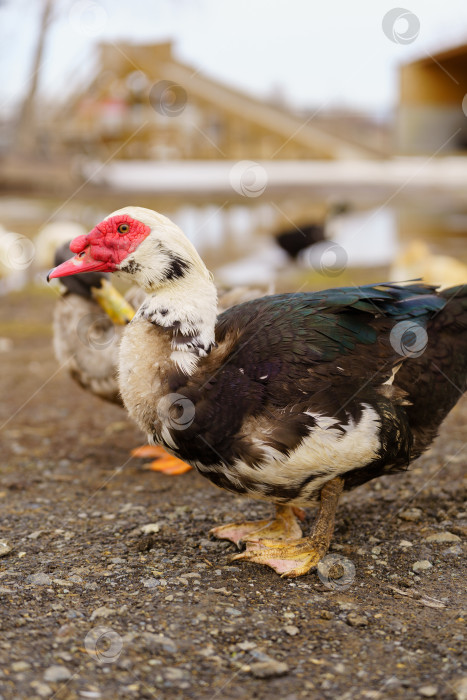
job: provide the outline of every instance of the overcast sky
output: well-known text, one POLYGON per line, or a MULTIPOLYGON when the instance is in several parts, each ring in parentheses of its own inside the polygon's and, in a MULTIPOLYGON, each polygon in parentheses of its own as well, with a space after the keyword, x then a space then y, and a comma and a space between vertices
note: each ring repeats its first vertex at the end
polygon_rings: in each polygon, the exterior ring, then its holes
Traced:
MULTIPOLYGON (((261 97, 279 91, 297 107, 348 106, 383 114, 393 107, 397 98, 397 67, 400 63, 467 40, 467 1, 460 0, 402 0, 403 10, 386 14, 399 5, 383 0, 56 0, 56 18, 49 36, 40 86, 46 95, 61 94, 91 73, 93 48, 98 40, 146 42, 174 39, 178 57, 207 74, 261 97)), ((28 83, 42 0, 0 0, 0 31, 2 36, 0 96, 0 110, 11 108, 24 92, 28 83)))

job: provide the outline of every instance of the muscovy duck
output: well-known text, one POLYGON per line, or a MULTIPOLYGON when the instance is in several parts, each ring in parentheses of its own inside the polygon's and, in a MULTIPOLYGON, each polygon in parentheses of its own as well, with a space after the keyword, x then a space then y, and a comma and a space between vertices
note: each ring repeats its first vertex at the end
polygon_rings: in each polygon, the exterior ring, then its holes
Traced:
POLYGON ((74 239, 70 247, 75 256, 49 273, 49 279, 91 271, 119 272, 143 288, 149 294, 124 332, 120 348, 119 382, 122 398, 130 414, 153 441, 194 466, 214 484, 235 493, 273 502, 277 508, 276 518, 269 522, 241 523, 214 528, 213 535, 247 545, 235 558, 269 565, 282 576, 300 576, 316 566, 329 548, 339 496, 344 488, 349 489, 381 475, 403 470, 430 445, 441 423, 467 386, 467 286, 441 291, 423 284, 381 284, 304 293, 275 295, 235 306, 217 317, 217 294, 211 275, 182 231, 166 217, 140 207, 127 207, 110 214, 88 234, 74 239), (303 537, 293 509, 318 503, 320 508, 311 535, 303 537))
MULTIPOLYGON (((60 364, 67 367, 71 377, 85 390, 103 399, 123 407, 118 384, 118 350, 124 326, 133 318, 135 311, 146 298, 145 292, 137 286, 130 287, 124 298, 111 284, 107 273, 97 271, 75 276, 64 277, 61 282, 63 292, 54 309, 53 333, 54 351, 60 364)), ((149 465, 150 469, 169 475, 183 474, 191 469, 190 465, 170 455, 161 447, 154 445, 144 445, 131 450, 132 456, 154 459, 149 465)), ((220 308, 224 309, 241 302, 262 296, 265 292, 259 288, 240 287, 219 290, 220 308)), ((55 250, 55 265, 59 265, 70 257, 69 240, 55 250)))

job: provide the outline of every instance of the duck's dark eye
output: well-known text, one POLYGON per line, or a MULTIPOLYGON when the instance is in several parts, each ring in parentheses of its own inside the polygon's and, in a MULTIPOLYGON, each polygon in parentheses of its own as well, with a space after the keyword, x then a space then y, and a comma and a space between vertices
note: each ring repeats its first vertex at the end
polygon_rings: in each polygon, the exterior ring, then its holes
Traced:
POLYGON ((79 253, 78 258, 81 258, 85 256, 86 252, 86 250, 83 250, 83 251, 79 253))
POLYGON ((127 223, 123 223, 118 226, 117 231, 122 234, 124 234, 128 233, 130 227, 129 226, 127 223))

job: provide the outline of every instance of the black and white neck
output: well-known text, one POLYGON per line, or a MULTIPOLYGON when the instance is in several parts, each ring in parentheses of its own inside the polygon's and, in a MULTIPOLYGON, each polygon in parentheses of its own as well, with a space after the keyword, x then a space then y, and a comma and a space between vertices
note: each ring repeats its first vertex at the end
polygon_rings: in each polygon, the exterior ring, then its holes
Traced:
POLYGON ((186 279, 171 283, 167 288, 163 288, 149 295, 138 311, 136 318, 143 318, 159 328, 165 332, 170 333, 172 350, 170 358, 185 374, 190 374, 196 369, 199 359, 208 355, 215 342, 214 334, 217 311, 217 296, 215 287, 212 282, 192 279, 186 279))
POLYGON ((119 270, 121 274, 144 289, 148 295, 136 314, 135 319, 142 318, 169 334, 172 350, 170 358, 184 374, 191 374, 196 369, 199 359, 208 355, 215 342, 215 326, 217 314, 217 291, 210 274, 194 247, 175 224, 162 215, 132 207, 124 210, 151 227, 151 233, 120 265, 119 270))

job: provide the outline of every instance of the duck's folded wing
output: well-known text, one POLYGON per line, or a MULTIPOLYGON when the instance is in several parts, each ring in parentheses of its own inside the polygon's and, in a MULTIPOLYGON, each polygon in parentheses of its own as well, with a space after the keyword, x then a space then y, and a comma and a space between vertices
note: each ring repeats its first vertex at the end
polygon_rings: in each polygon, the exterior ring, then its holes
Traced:
MULTIPOLYGON (((410 343, 414 334, 417 343, 426 323, 443 305, 432 288, 420 285, 405 287, 387 285, 333 290, 314 294, 278 295, 252 301, 230 309, 220 316, 216 334, 218 346, 196 374, 173 384, 172 389, 189 400, 193 407, 193 422, 173 437, 186 459, 196 455, 202 460, 230 460, 255 450, 251 435, 263 435, 262 442, 285 452, 294 449, 310 429, 327 421, 337 430, 344 430, 349 421, 359 422, 367 404, 379 403, 382 411, 395 411, 407 401, 406 394, 392 380, 401 364, 413 358, 402 343, 410 343)), ((396 416, 390 415, 390 423, 398 429, 396 416)))

